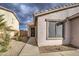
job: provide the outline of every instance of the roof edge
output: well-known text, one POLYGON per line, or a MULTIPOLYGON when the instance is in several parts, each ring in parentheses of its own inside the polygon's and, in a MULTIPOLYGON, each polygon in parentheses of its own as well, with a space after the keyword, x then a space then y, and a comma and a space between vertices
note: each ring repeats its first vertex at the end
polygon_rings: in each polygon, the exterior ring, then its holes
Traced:
POLYGON ((20 22, 15 12, 9 9, 2 6, 0 6, 0 9, 2 9, 12 13, 13 15, 14 13, 14 15, 18 21, 20 24, 20 22))
POLYGON ((42 12, 34 13, 34 16, 40 16, 52 13, 57 12, 63 10, 72 8, 77 7, 79 6, 79 3, 78 3, 73 4, 72 2, 72 5, 65 5, 62 7, 57 8, 49 10, 44 11, 42 12))

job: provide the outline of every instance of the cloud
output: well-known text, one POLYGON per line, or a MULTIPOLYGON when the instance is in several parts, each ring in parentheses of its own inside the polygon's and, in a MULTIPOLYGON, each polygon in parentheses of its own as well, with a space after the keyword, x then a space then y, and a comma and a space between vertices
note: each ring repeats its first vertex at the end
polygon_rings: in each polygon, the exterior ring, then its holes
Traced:
POLYGON ((51 4, 50 4, 52 8, 58 6, 62 6, 67 3, 53 3, 51 4))
POLYGON ((29 6, 25 4, 20 4, 19 7, 20 7, 20 11, 18 13, 19 17, 20 16, 22 24, 23 23, 31 22, 33 20, 33 16, 31 15, 35 12, 38 12, 40 10, 35 6, 33 7, 29 5, 29 6))
POLYGON ((20 9, 21 13, 25 14, 28 13, 29 13, 29 11, 31 8, 25 5, 20 5, 20 9))
POLYGON ((20 7, 20 12, 23 14, 30 14, 36 11, 36 12, 40 10, 36 7, 32 7, 24 4, 21 4, 20 7))
POLYGON ((20 27, 20 30, 27 30, 27 25, 20 25, 19 29, 20 27))
POLYGON ((27 21, 25 22, 32 22, 33 20, 33 18, 29 16, 28 18, 27 16, 27 21))
POLYGON ((21 23, 24 23, 23 25, 20 24, 21 27, 19 28, 26 29, 26 27, 25 27, 26 26, 25 23, 27 23, 33 21, 33 15, 32 15, 34 12, 38 12, 40 10, 50 9, 50 8, 53 8, 55 6, 59 5, 55 3, 54 4, 51 4, 51 3, 11 3, 9 4, 9 3, 6 4, 6 3, 4 4, 4 3, 2 3, 0 5, 15 11, 21 23), (24 26, 25 25, 25 26, 24 26))
POLYGON ((32 22, 31 20, 27 20, 27 23, 32 22))
POLYGON ((21 4, 18 3, 12 3, 12 5, 17 6, 21 4))

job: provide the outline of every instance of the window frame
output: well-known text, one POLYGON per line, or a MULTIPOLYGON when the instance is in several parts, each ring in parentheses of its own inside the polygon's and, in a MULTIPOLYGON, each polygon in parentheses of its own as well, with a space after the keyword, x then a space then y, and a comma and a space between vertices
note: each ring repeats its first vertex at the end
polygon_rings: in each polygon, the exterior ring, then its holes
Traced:
POLYGON ((55 37, 49 37, 49 32, 48 34, 49 28, 49 22, 59 22, 61 21, 57 21, 51 20, 53 21, 46 21, 46 40, 58 40, 63 39, 63 24, 62 27, 62 36, 61 37, 57 37, 56 34, 57 33, 56 30, 56 25, 55 28, 55 37))

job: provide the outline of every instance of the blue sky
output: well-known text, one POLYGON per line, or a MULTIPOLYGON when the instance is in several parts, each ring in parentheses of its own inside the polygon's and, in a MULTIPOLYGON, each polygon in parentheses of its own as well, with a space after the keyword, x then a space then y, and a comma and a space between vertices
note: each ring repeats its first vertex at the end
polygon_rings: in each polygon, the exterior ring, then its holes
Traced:
POLYGON ((64 4, 56 3, 58 4, 54 3, 0 3, 0 6, 2 6, 12 10, 15 11, 18 17, 21 24, 20 25, 20 30, 26 30, 27 28, 26 23, 30 22, 34 19, 31 18, 33 18, 32 14, 35 12, 37 12, 43 10, 49 9, 55 7, 59 5, 63 5, 64 4))

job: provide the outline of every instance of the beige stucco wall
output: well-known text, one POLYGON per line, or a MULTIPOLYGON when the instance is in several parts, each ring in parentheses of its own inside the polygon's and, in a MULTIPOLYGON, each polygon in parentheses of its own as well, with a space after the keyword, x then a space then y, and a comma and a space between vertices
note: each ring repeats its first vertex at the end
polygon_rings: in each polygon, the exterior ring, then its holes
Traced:
POLYGON ((72 44, 77 47, 79 47, 79 18, 77 18, 71 21, 71 44, 72 44))
MULTIPOLYGON (((5 19, 6 23, 7 26, 11 26, 12 29, 18 31, 19 31, 19 22, 12 12, 7 11, 2 9, 0 9, 0 15, 4 15, 3 18, 5 19)), ((13 34, 15 33, 11 32, 11 36, 15 35, 13 34)))
POLYGON ((70 21, 66 21, 68 22, 64 23, 64 37, 63 44, 68 45, 66 44, 70 44, 71 34, 71 30, 70 21))
MULTIPOLYGON (((49 14, 42 16, 40 16, 36 19, 38 19, 37 23, 38 21, 37 28, 37 38, 38 46, 42 46, 53 45, 59 45, 63 44, 63 40, 59 39, 60 40, 46 40, 46 23, 45 19, 50 19, 55 20, 53 19, 57 20, 61 19, 59 20, 64 20, 65 18, 70 16, 79 12, 79 7, 75 7, 77 8, 72 8, 70 9, 57 12, 49 14)), ((67 42, 66 41, 66 43, 67 43, 67 42)))

